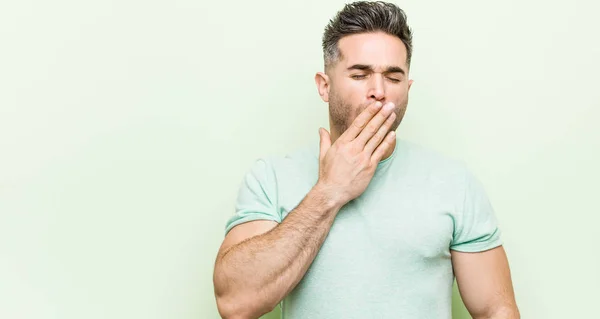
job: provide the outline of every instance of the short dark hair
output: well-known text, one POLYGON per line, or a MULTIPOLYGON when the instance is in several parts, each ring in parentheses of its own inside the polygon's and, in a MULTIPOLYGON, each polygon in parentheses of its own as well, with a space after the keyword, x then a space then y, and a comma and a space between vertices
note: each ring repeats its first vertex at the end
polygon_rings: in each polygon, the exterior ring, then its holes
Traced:
POLYGON ((334 18, 330 20, 324 31, 322 42, 325 68, 326 68, 338 61, 341 56, 339 50, 338 43, 340 39, 347 35, 381 31, 399 38, 405 45, 407 52, 407 66, 410 66, 412 54, 412 32, 407 23, 407 18, 404 11, 394 4, 381 1, 360 1, 346 4, 342 10, 338 12, 334 18))

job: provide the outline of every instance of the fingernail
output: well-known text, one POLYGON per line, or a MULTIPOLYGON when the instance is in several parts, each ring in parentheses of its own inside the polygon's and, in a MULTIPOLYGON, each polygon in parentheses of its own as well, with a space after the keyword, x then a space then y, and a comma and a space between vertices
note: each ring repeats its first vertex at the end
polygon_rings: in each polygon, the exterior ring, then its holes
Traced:
POLYGON ((385 110, 389 110, 388 111, 393 109, 394 108, 394 104, 391 102, 387 103, 385 106, 385 110))
POLYGON ((375 107, 378 108, 380 108, 382 105, 382 103, 378 101, 378 102, 375 103, 375 107))

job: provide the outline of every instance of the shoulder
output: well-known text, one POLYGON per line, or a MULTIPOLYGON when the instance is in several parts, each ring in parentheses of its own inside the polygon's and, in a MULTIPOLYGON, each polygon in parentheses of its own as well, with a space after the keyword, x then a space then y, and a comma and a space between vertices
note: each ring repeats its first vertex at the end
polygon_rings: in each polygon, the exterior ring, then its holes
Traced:
POLYGON ((251 172, 260 172, 269 175, 273 178, 289 176, 298 172, 302 172, 318 170, 318 144, 317 146, 310 144, 303 144, 287 152, 275 153, 266 154, 254 159, 250 169, 251 172))
POLYGON ((303 170, 307 168, 312 168, 316 166, 318 169, 318 144, 316 147, 312 144, 303 144, 290 151, 277 154, 268 154, 256 160, 267 166, 275 172, 282 173, 289 171, 303 170))

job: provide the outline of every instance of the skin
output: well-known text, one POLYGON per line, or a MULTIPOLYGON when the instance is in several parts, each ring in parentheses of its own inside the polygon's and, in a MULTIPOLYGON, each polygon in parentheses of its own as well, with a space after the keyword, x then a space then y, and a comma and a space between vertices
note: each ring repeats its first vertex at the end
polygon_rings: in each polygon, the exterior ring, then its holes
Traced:
POLYGON ((273 309, 301 280, 318 252, 328 233, 339 210, 348 202, 363 193, 374 174, 378 163, 391 148, 395 137, 395 133, 389 131, 395 117, 392 105, 383 108, 381 102, 375 102, 359 115, 345 132, 332 144, 329 136, 324 129, 320 130, 319 177, 315 185, 297 207, 290 212, 280 224, 269 221, 254 221, 238 225, 228 233, 217 255, 213 279, 218 310, 222 318, 257 318, 273 309))
MULTIPOLYGON (((396 118, 389 131, 395 131, 403 119, 408 103, 408 94, 413 81, 408 79, 409 71, 406 48, 402 41, 396 37, 382 32, 349 35, 342 38, 338 43, 338 49, 342 58, 328 66, 325 73, 319 71, 315 76, 315 80, 319 94, 324 102, 329 102, 331 137, 333 143, 346 130, 356 116, 370 104, 376 101, 384 103, 390 102, 394 104, 394 111, 396 118)), ((391 152, 385 154, 384 159, 388 157, 391 152)))
MULTIPOLYGON (((315 80, 320 95, 324 102, 329 102, 331 135, 332 142, 348 128, 354 118, 368 105, 374 101, 395 103, 394 111, 396 118, 389 131, 396 130, 404 117, 408 102, 408 94, 414 80, 408 80, 409 67, 406 63, 407 50, 401 40, 391 35, 380 32, 358 34, 345 37, 339 41, 338 46, 342 58, 324 72, 316 73, 315 80)), ((507 256, 502 246, 488 251, 475 253, 467 253, 451 250, 452 261, 460 292, 465 305, 473 318, 520 318, 519 312, 516 304, 507 256)), ((387 158, 394 149, 390 148, 383 158, 387 158)))
MULTIPOLYGON (((414 81, 408 79, 407 51, 401 40, 388 34, 377 32, 346 36, 339 41, 340 59, 314 76, 319 94, 329 106, 331 132, 320 128, 319 176, 318 181, 296 208, 280 223, 262 220, 244 223, 235 227, 227 234, 217 254, 213 279, 218 310, 222 318, 256 318, 271 311, 301 280, 320 249, 341 207, 364 192, 373 176, 378 163, 392 154, 396 142, 395 131, 400 124, 406 110, 409 90, 414 81)), ((462 298, 473 318, 519 318, 505 252, 502 246, 488 251, 477 253, 464 253, 451 251, 453 265, 462 298)))

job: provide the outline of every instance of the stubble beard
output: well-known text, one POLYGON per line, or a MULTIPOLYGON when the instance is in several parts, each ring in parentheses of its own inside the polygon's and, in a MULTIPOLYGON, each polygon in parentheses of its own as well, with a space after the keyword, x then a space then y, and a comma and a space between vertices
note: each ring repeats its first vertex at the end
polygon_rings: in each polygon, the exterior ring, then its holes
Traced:
MULTIPOLYGON (((372 102, 364 103, 357 108, 356 114, 351 114, 353 109, 355 109, 352 104, 345 100, 334 91, 330 90, 329 112, 332 128, 336 130, 341 135, 345 132, 352 123, 357 115, 366 109, 372 102)), ((405 114, 408 102, 408 97, 401 103, 396 105, 394 112, 396 113, 396 117, 388 132, 397 130, 405 114)))

